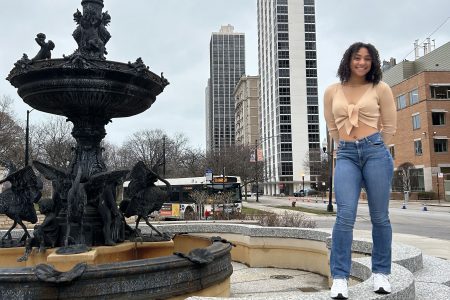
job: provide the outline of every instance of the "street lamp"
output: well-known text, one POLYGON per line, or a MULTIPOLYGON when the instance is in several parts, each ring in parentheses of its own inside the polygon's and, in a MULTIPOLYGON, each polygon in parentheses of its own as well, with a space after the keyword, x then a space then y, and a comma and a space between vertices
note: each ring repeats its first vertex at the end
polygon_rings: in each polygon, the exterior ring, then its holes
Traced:
POLYGON ((305 195, 304 182, 304 177, 305 175, 306 174, 302 173, 302 188, 304 196, 307 196, 305 195))
POLYGON ((258 141, 256 138, 255 143, 255 176, 256 194, 256 202, 259 202, 259 192, 258 175, 258 155, 257 151, 258 145, 258 141))
POLYGON ((25 166, 28 166, 29 164, 29 114, 35 109, 30 109, 32 110, 27 110, 26 125, 26 133, 25 140, 26 138, 25 145, 25 166))
MULTIPOLYGON (((440 196, 439 179, 439 167, 436 154, 436 150, 434 146, 436 134, 437 134, 434 130, 432 137, 432 145, 434 152, 434 159, 436 167, 436 174, 437 192, 438 202, 440 205, 440 196)), ((430 161, 431 168, 432 170, 432 166, 430 161)), ((431 152, 431 148, 430 146, 430 150, 431 152)))
POLYGON ((327 142, 326 144, 325 139, 322 144, 322 148, 324 153, 328 155, 329 163, 328 161, 329 167, 329 178, 328 182, 329 190, 329 199, 327 207, 327 212, 333 212, 332 195, 333 174, 333 161, 334 143, 331 139, 331 137, 327 133, 329 147, 327 147, 327 142), (326 150, 329 149, 329 151, 326 150))
POLYGON ((167 136, 163 135, 163 178, 166 178, 166 150, 165 152, 166 144, 166 137, 167 136))

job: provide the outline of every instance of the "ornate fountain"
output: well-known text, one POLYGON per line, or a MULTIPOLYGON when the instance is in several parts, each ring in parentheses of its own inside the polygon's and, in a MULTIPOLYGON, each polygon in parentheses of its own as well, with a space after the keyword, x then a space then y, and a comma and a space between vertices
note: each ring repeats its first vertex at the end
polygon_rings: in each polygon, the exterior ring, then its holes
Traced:
MULTIPOLYGON (((148 109, 168 84, 166 79, 151 72, 139 57, 135 62, 124 63, 106 60, 106 45, 111 36, 106 28, 112 17, 106 12, 102 12, 103 0, 82 0, 83 13, 77 10, 73 17, 78 26, 72 34, 78 45, 74 53, 59 59, 51 59, 51 51, 55 46, 52 41, 45 42, 45 34, 39 33, 36 39, 42 50, 31 60, 26 54, 17 62, 7 78, 18 90, 20 97, 33 108, 45 112, 65 116, 74 125, 72 134, 77 144, 68 170, 59 170, 68 175, 68 180, 73 181, 80 170, 80 183, 86 183, 96 174, 108 172, 102 157, 103 150, 100 144, 106 134, 105 127, 113 118, 134 116, 148 109)), ((75 243, 91 245, 111 244, 121 240, 120 234, 112 232, 117 238, 105 237, 102 228, 102 221, 98 211, 99 196, 105 188, 103 183, 109 181, 112 185, 128 172, 103 175, 104 182, 93 182, 86 188, 87 196, 83 216, 84 242, 80 234, 80 224, 73 224, 71 231, 75 243)), ((61 233, 57 245, 61 245, 66 238, 67 203, 61 203, 59 214, 61 233)), ((58 171, 49 166, 35 165, 48 179, 53 179, 58 171)), ((74 202, 81 202, 75 198, 74 202)), ((75 209, 71 211, 76 215, 75 209)))
MULTIPOLYGON (((106 45, 111 37, 107 29, 111 19, 108 12, 102 12, 104 0, 81 0, 82 12, 78 10, 73 15, 77 26, 72 35, 79 46, 73 54, 59 58, 50 58, 55 44, 42 33, 37 34, 36 41, 41 47, 39 53, 31 59, 25 54, 16 62, 7 79, 16 88, 22 100, 35 109, 49 113, 64 116, 73 124, 72 134, 77 143, 68 169, 58 168, 36 161, 32 164, 43 176, 52 181, 53 189, 52 201, 39 201, 40 193, 35 190, 41 187, 30 166, 26 167, 28 177, 33 179, 33 193, 12 191, 6 196, 19 198, 37 202, 46 214, 45 221, 34 229, 34 236, 26 240, 25 255, 16 262, 18 251, 24 252, 23 248, 13 249, 6 252, 0 249, 0 288, 2 295, 8 295, 8 299, 61 298, 71 299, 93 297, 122 298, 130 294, 155 299, 162 299, 203 289, 226 282, 231 273, 230 244, 218 238, 205 242, 194 243, 190 246, 181 246, 165 235, 157 243, 127 242, 131 236, 137 237, 139 231, 127 226, 124 216, 135 215, 146 220, 148 226, 147 213, 157 209, 167 195, 156 190, 153 184, 159 176, 150 170, 144 171, 139 163, 131 170, 107 170, 102 155, 101 141, 106 135, 105 127, 113 118, 128 117, 141 113, 148 109, 169 83, 165 78, 150 71, 141 58, 125 63, 106 60, 106 45), (128 175, 136 180, 133 198, 143 202, 131 209, 120 211, 115 202, 115 189, 128 175), (32 246, 39 246, 40 252, 32 252, 32 246), (200 244, 202 249, 192 247, 200 244), (168 255, 174 252, 181 252, 176 255, 168 255)), ((4 180, 20 177, 15 173, 4 180)), ((22 187, 29 186, 28 182, 21 180, 22 187)))

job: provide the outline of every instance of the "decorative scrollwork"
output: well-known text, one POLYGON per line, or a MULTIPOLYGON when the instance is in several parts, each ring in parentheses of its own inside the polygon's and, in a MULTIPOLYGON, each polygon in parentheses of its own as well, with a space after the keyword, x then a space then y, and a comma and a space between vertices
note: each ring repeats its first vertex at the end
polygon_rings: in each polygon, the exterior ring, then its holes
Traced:
POLYGON ((138 57, 134 63, 128 62, 128 66, 130 66, 135 71, 138 73, 142 73, 149 69, 149 67, 145 65, 141 57, 138 57))
POLYGON ((9 80, 13 77, 21 74, 26 72, 31 68, 32 62, 24 52, 22 58, 15 63, 14 64, 15 68, 12 69, 6 79, 9 80))

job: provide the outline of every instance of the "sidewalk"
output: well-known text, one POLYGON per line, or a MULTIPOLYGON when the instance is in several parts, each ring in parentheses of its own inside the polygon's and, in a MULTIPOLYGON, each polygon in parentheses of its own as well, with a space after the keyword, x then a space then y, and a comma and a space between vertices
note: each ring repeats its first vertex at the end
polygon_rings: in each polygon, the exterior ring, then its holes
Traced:
MULTIPOLYGON (((450 240, 438 239, 410 234, 398 233, 393 232, 393 241, 399 243, 410 245, 419 248, 424 254, 448 260, 450 260, 450 240)), ((279 208, 268 206, 261 202, 257 203, 253 201, 251 202, 243 202, 243 206, 247 207, 262 210, 279 214, 283 214, 286 212, 293 212, 293 210, 279 208)), ((354 229, 354 236, 357 238, 371 238, 371 230, 360 230, 354 229)), ((335 216, 327 216, 325 217, 310 213, 303 213, 315 220, 319 220, 325 218, 333 220, 330 224, 334 222, 335 216)), ((390 202, 392 207, 401 207, 402 201, 394 200, 390 202)), ((412 203, 410 202, 408 206, 413 206, 417 209, 421 208, 421 203, 412 203)), ((450 211, 450 206, 448 207, 443 207, 443 211, 450 211)), ((282 198, 287 204, 289 203, 287 197, 282 198)), ((297 204, 301 206, 301 202, 297 200, 297 204)), ((331 230, 331 226, 326 228, 331 230)), ((450 221, 450 214, 449 216, 449 223, 450 221)), ((301 199, 300 197, 295 199, 301 199)))

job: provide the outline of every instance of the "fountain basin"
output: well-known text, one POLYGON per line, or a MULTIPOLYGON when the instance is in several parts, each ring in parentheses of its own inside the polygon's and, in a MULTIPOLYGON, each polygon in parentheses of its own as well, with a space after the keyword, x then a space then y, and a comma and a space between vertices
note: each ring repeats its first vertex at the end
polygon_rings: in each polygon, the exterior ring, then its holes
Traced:
POLYGON ((125 63, 103 60, 85 60, 81 58, 77 59, 55 59, 31 61, 26 59, 18 62, 7 78, 18 90, 20 97, 33 108, 44 112, 66 116, 83 115, 100 115, 104 118, 126 117, 138 114, 146 110, 154 103, 156 96, 162 92, 167 82, 164 78, 160 77, 148 70, 144 63, 125 63))
POLYGON ((168 242, 136 243, 126 243, 111 247, 97 247, 91 252, 75 255, 56 255, 53 248, 44 254, 31 255, 28 264, 36 264, 44 262, 58 266, 57 270, 45 270, 44 275, 50 275, 43 279, 41 265, 25 266, 22 262, 22 267, 11 265, 23 252, 23 248, 0 249, 0 265, 0 298, 5 299, 87 299, 91 298, 100 299, 126 299, 130 296, 134 299, 184 299, 191 295, 220 296, 225 297, 229 295, 229 278, 232 272, 230 249, 230 243, 212 242, 208 239, 198 237, 190 239, 191 243, 186 246, 184 237, 175 237, 173 241, 168 242), (185 254, 193 249, 204 247, 213 257, 211 262, 200 264, 191 261, 178 255, 167 255, 176 252, 181 252, 185 254), (58 271, 64 271, 75 265, 73 269, 61 275, 58 271), (64 281, 64 277, 74 277, 68 281, 64 281), (75 264, 84 261, 87 265, 75 264), (8 253, 9 259, 2 255, 8 253), (9 261, 9 265, 3 261, 9 261), (113 263, 104 263, 108 261, 113 263))

